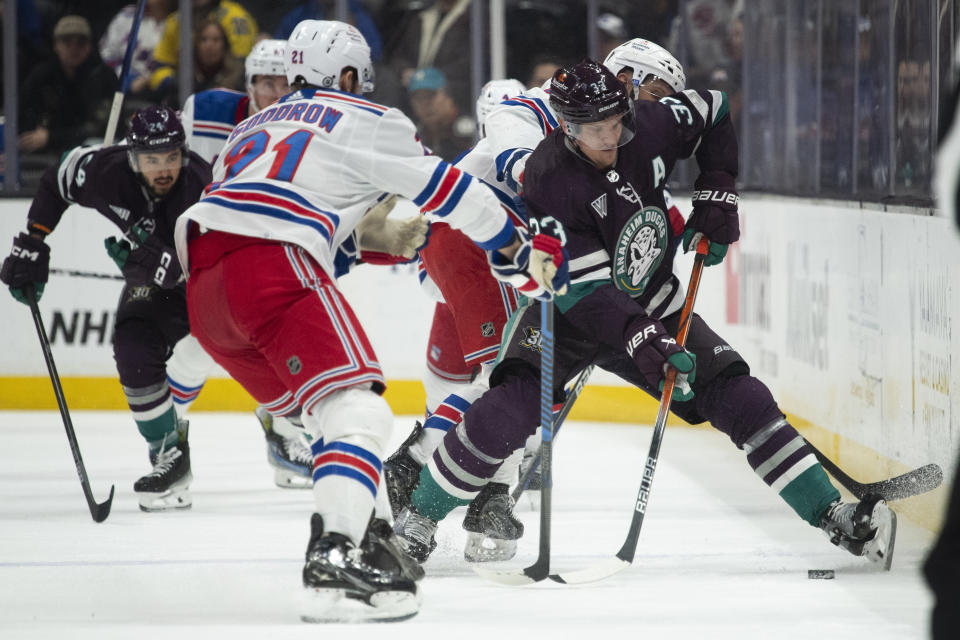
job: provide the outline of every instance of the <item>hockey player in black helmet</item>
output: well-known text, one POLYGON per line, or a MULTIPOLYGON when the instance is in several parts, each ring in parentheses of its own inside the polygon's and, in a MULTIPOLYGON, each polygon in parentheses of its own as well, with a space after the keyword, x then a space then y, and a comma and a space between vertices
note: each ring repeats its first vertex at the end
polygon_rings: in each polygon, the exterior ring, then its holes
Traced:
POLYGON ((120 382, 138 428, 148 444, 152 471, 134 483, 143 511, 190 507, 192 501, 187 491, 191 478, 186 423, 177 420, 164 367, 173 345, 189 331, 182 274, 173 245, 173 231, 176 218, 199 197, 211 178, 210 167, 203 159, 186 149, 184 132, 176 112, 165 106, 149 106, 133 114, 126 143, 105 147, 78 147, 65 154, 59 166, 46 170, 28 213, 27 230, 14 238, 13 250, 3 263, 0 277, 18 300, 25 301, 24 287, 32 286, 39 300, 47 280, 50 249, 43 239, 54 230, 71 203, 94 208, 119 228, 122 235, 105 239, 106 249, 126 279, 116 313, 113 349, 120 382))
MULTIPOLYGON (((549 99, 562 125, 542 141, 525 163, 523 194, 532 227, 561 239, 571 258, 571 288, 556 298, 554 381, 555 402, 563 398, 563 387, 590 364, 597 364, 658 398, 669 366, 677 371, 671 411, 692 425, 708 421, 746 452, 749 465, 805 521, 824 530, 833 544, 890 568, 897 518, 879 496, 867 496, 859 503, 844 503, 807 443, 787 421, 766 385, 752 375, 745 360, 694 312, 685 349, 674 340, 685 293, 673 265, 679 238, 666 219, 663 186, 677 160, 695 154, 699 168, 692 213, 683 232, 683 246, 689 251, 704 235, 711 246, 705 265, 720 264, 728 244, 739 239, 738 196, 734 190, 738 164, 737 144, 724 93, 686 90, 655 101, 633 102, 616 75, 591 60, 555 73, 549 99)), ((408 507, 398 516, 395 531, 410 554, 423 559, 430 553, 438 520, 474 497, 503 461, 535 431, 539 420, 539 346, 527 337, 539 333, 539 302, 517 310, 504 333, 498 364, 490 378, 490 389, 467 410, 460 428, 449 431, 422 472, 408 507)))
POLYGON ((176 113, 168 107, 151 106, 137 112, 132 116, 127 137, 128 160, 131 168, 154 197, 164 197, 178 180, 181 169, 189 163, 189 156, 187 152, 185 132, 176 113))

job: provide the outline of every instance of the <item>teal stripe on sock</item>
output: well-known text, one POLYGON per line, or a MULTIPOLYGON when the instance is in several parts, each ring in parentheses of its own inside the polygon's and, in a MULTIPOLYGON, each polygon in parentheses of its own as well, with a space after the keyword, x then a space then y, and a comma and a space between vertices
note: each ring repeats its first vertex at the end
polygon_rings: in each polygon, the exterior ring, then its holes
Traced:
MULTIPOLYGON (((152 449, 157 449, 160 445, 166 435, 177 430, 178 422, 175 409, 171 403, 170 408, 159 416, 150 420, 135 420, 139 431, 146 440, 152 449)), ((175 434, 171 442, 175 443, 179 441, 179 436, 175 434)))
POLYGON ((437 521, 444 519, 456 507, 469 504, 470 500, 461 499, 448 493, 435 481, 430 472, 429 465, 425 465, 421 471, 419 485, 411 497, 411 501, 416 510, 422 515, 437 521))
POLYGON ((841 497, 839 492, 832 484, 822 466, 818 463, 803 472, 780 491, 781 498, 803 519, 814 526, 819 526, 819 518, 830 504, 841 497))

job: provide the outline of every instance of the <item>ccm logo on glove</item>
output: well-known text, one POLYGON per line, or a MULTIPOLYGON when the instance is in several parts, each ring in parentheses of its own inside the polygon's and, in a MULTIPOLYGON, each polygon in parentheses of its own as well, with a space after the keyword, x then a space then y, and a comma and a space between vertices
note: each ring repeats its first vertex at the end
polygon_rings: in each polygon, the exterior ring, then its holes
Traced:
POLYGON ((693 193, 692 202, 705 201, 729 204, 737 208, 739 204, 739 197, 736 193, 707 190, 700 190, 693 193))
POLYGON ((36 250, 31 250, 27 248, 14 245, 11 251, 11 255, 15 257, 33 262, 37 262, 40 258, 40 251, 36 250))

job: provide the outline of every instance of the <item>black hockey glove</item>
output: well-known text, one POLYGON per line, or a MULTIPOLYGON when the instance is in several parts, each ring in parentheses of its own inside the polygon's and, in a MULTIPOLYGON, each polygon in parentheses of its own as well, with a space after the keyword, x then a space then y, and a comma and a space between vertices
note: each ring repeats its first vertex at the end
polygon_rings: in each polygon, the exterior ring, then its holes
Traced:
POLYGON ((106 238, 104 242, 108 254, 120 268, 127 282, 134 285, 156 285, 168 290, 177 285, 182 274, 182 270, 176 256, 175 250, 165 244, 138 224, 131 228, 122 240, 114 237, 106 238))
POLYGON ((705 267, 721 263, 727 252, 728 245, 738 240, 740 235, 738 211, 739 197, 734 190, 726 191, 704 189, 693 192, 693 212, 686 223, 682 242, 685 253, 696 249, 701 234, 710 241, 709 251, 704 261, 705 267))
POLYGON ((650 386, 663 390, 668 366, 675 368, 677 372, 673 394, 673 399, 680 401, 689 401, 694 395, 690 385, 695 380, 696 368, 696 359, 694 355, 676 343, 675 339, 669 335, 659 321, 650 317, 630 323, 625 334, 626 351, 633 359, 650 386))
POLYGON ((4 260, 0 274, 0 281, 8 285, 11 293, 15 299, 24 304, 28 304, 24 287, 33 284, 36 301, 40 300, 49 275, 49 268, 50 248, 43 240, 24 232, 15 237, 10 255, 4 260))

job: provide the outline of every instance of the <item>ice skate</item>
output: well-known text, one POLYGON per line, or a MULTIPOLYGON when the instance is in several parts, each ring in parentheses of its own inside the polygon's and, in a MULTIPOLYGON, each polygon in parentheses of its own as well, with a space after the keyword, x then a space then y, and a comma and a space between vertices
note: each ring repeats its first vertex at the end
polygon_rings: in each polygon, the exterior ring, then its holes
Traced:
POLYGON ((301 619, 306 622, 322 623, 333 622, 384 622, 405 620, 417 614, 420 603, 420 594, 414 578, 404 566, 409 560, 397 556, 396 549, 383 534, 390 531, 379 526, 369 528, 359 549, 344 535, 334 532, 324 532, 323 518, 315 512, 311 519, 311 533, 302 574, 304 589, 304 596, 301 607, 301 619))
POLYGON ((294 433, 282 434, 274 429, 274 418, 264 407, 258 406, 255 413, 264 431, 267 447, 267 459, 274 472, 274 481, 277 486, 283 488, 313 488, 312 478, 313 454, 307 443, 307 437, 302 428, 294 427, 294 433))
POLYGON ((138 497, 140 510, 150 512, 178 509, 186 509, 192 507, 192 498, 188 490, 193 478, 192 476, 187 438, 188 422, 181 419, 179 429, 166 435, 157 451, 150 451, 150 460, 154 467, 152 471, 135 482, 134 490, 138 497), (173 443, 177 433, 179 433, 179 442, 173 443))
POLYGON ((402 549, 419 563, 424 563, 437 546, 435 536, 438 526, 438 522, 418 513, 412 505, 403 509, 394 524, 394 532, 402 549))
POLYGON ((854 555, 867 557, 871 561, 882 565, 885 570, 890 570, 894 551, 897 522, 896 515, 878 495, 867 495, 860 503, 845 503, 839 500, 833 502, 820 517, 820 527, 827 535, 831 543, 845 549, 854 555))
POLYGON ((507 485, 498 483, 488 483, 469 505, 462 527, 469 532, 464 550, 465 560, 472 562, 488 562, 509 560, 516 554, 517 541, 523 534, 524 528, 522 522, 515 518, 512 512, 514 504, 507 485))
POLYGON ((397 518, 402 510, 410 505, 410 498, 419 483, 419 476, 422 466, 413 459, 409 452, 410 446, 416 442, 423 428, 419 420, 415 425, 414 430, 394 454, 383 463, 383 470, 387 493, 393 517, 397 518))

